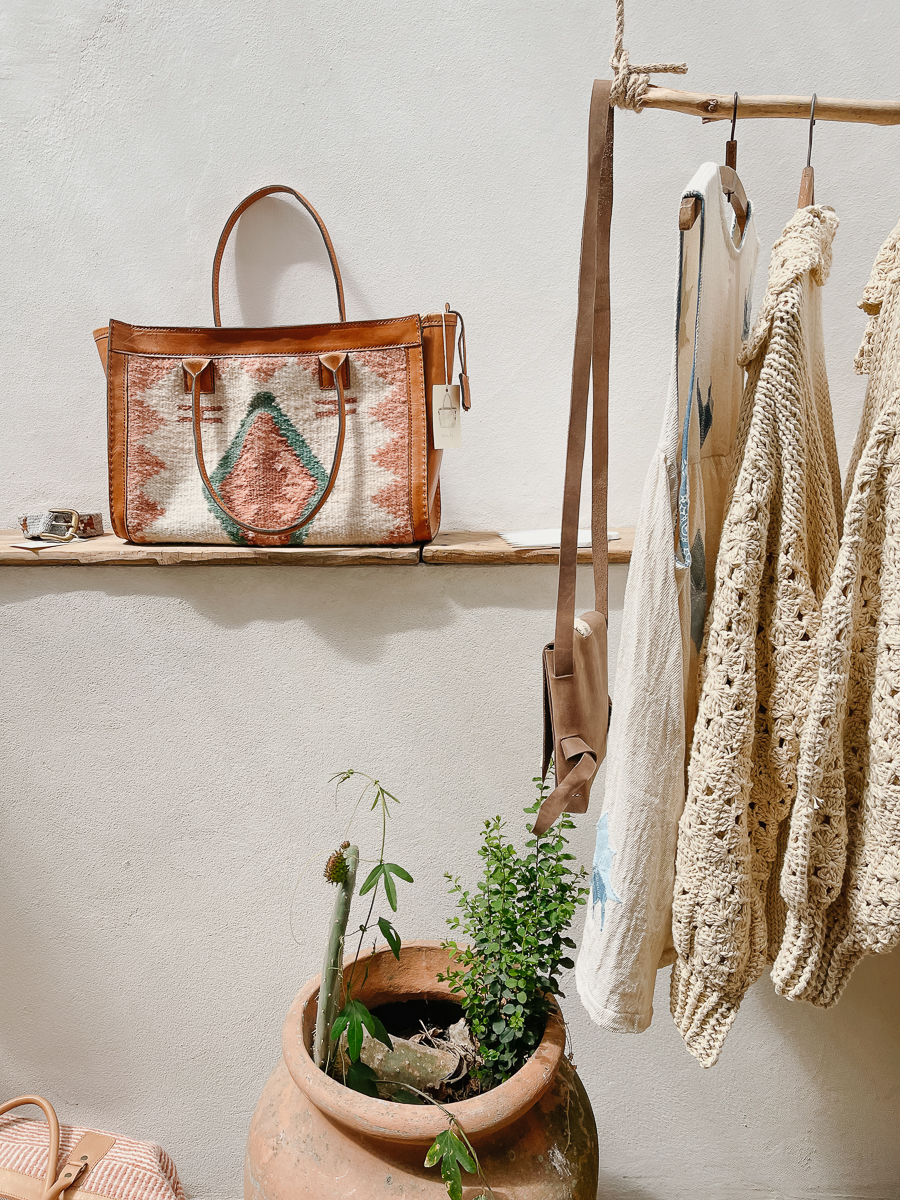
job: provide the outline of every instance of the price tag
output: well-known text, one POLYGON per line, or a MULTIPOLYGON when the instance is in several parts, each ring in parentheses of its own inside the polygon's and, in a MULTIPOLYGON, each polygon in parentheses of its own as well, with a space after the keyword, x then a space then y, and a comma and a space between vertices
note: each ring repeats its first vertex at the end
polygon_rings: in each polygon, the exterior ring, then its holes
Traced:
POLYGON ((460 389, 458 385, 439 384, 432 387, 432 420, 433 442, 435 449, 452 449, 461 447, 461 426, 460 389))

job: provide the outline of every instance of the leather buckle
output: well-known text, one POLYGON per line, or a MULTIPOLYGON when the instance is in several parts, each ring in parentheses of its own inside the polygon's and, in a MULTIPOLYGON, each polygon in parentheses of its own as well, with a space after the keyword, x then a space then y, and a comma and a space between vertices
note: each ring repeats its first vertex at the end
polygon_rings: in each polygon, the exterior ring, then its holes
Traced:
POLYGON ((41 533, 41 540, 47 540, 61 542, 67 542, 72 540, 76 537, 79 527, 81 518, 78 512, 71 508, 53 508, 48 511, 54 519, 53 527, 61 526, 67 531, 61 534, 45 531, 41 533), (56 518, 64 518, 58 522, 56 518))

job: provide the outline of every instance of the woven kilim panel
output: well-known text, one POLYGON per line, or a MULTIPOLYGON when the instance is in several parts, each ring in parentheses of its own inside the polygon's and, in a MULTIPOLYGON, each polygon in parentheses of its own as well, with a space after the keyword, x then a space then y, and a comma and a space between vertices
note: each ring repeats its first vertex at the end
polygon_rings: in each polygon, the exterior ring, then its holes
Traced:
MULTIPOLYGON (((351 353, 345 448, 334 491, 313 522, 290 535, 269 536, 245 531, 218 509, 206 493, 195 464, 191 425, 191 396, 186 391, 182 362, 170 356, 129 355, 126 373, 127 422, 125 512, 129 536, 136 541, 256 544, 402 544, 414 541, 410 494, 411 407, 409 351, 403 347, 358 350, 351 353)), ((214 359, 214 391, 202 397, 203 448, 212 483, 232 511, 252 525, 274 529, 291 523, 313 507, 327 482, 338 430, 337 391, 322 389, 317 355, 255 355, 214 359)))

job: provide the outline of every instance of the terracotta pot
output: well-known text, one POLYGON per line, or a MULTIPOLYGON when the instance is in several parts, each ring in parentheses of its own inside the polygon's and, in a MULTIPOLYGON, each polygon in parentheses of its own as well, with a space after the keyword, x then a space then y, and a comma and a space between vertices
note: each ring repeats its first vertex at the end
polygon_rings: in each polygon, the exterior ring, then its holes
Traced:
MULTIPOLYGON (((439 1200, 447 1194, 438 1168, 424 1169, 425 1153, 437 1134, 448 1127, 446 1115, 433 1105, 411 1106, 365 1097, 336 1082, 315 1067, 310 1052, 317 1010, 318 977, 299 993, 287 1015, 282 1038, 283 1058, 265 1086, 251 1124, 245 1164, 245 1200, 350 1200, 439 1200)), ((497 1200, 595 1200, 598 1180, 598 1141, 592 1111, 584 1088, 564 1054, 565 1034, 560 1011, 554 1006, 544 1038, 530 1060, 508 1082, 480 1096, 447 1105, 476 1148, 486 1178, 497 1200)), ((448 955, 436 941, 403 944, 399 963, 387 949, 360 960, 366 980, 355 995, 370 1007, 413 998, 455 1000, 447 985, 436 980, 448 966, 448 955)), ((464 1177, 464 1200, 483 1194, 476 1177, 464 1177)))

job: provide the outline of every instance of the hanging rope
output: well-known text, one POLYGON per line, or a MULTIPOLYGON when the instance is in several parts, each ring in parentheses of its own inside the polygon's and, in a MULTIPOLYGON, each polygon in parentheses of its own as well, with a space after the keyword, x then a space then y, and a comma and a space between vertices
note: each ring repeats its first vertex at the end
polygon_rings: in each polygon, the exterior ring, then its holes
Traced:
POLYGON ((624 47, 624 16, 625 0, 616 0, 616 18, 615 49, 609 63, 615 74, 610 95, 610 104, 640 112, 650 83, 649 76, 654 73, 665 73, 686 74, 688 69, 686 63, 656 63, 638 66, 630 64, 628 51, 624 47))

